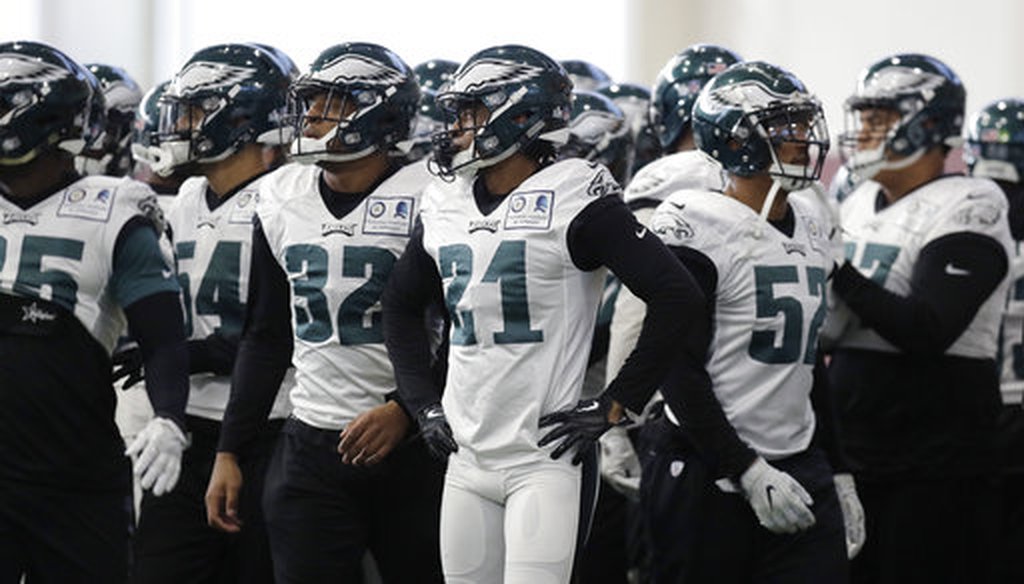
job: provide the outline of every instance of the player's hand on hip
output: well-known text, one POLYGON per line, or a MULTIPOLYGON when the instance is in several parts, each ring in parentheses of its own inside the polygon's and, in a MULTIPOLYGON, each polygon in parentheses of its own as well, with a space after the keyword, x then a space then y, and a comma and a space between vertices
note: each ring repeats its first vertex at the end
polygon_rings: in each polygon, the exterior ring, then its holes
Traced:
POLYGON ((587 448, 611 427, 627 421, 621 414, 613 411, 614 402, 611 398, 602 394, 599 398, 581 400, 574 407, 547 414, 539 419, 539 428, 554 426, 540 440, 538 444, 541 448, 560 439, 561 441, 550 454, 552 459, 558 459, 571 448, 575 447, 575 453, 572 461, 574 465, 580 463, 587 448))
POLYGON ((847 473, 839 473, 833 477, 842 512, 844 522, 848 556, 852 560, 861 550, 866 540, 865 514, 857 493, 853 476, 847 473))
POLYGON ((150 490, 156 497, 172 491, 180 475, 182 453, 188 447, 188 440, 180 427, 172 420, 162 417, 154 417, 136 436, 124 453, 133 459, 133 472, 139 479, 143 489, 150 490))
POLYGON ((337 450, 342 456, 342 461, 347 464, 370 465, 380 462, 398 445, 407 434, 410 422, 409 418, 396 402, 390 401, 362 413, 342 430, 337 450))
POLYGON ((417 422, 420 428, 422 436, 432 456, 440 460, 446 460, 449 455, 458 451, 458 446, 454 439, 452 430, 448 422, 444 410, 439 402, 423 407, 417 414, 417 422))
POLYGON ((814 502, 803 486, 787 473, 773 467, 762 458, 758 457, 755 461, 741 476, 740 483, 743 492, 762 526, 775 533, 795 533, 809 528, 815 524, 815 518, 810 508, 814 502))
POLYGON ((131 346, 115 352, 112 356, 112 363, 114 367, 112 378, 114 382, 124 379, 121 389, 126 390, 144 380, 143 360, 141 350, 136 346, 131 346))
POLYGON ((227 532, 239 532, 243 524, 239 515, 239 496, 243 482, 242 472, 234 454, 219 451, 216 456, 214 466, 205 496, 205 501, 208 524, 212 527, 227 532))

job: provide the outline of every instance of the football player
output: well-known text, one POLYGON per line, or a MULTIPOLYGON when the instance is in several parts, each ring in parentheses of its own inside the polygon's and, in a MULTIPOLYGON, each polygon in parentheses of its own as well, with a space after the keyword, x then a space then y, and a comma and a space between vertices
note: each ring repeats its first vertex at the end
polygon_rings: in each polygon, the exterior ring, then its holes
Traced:
POLYGON ((826 311, 826 281, 834 265, 828 218, 820 206, 787 196, 817 181, 830 142, 820 104, 793 74, 765 62, 735 63, 705 84, 693 106, 691 124, 695 144, 727 171, 724 188, 678 189, 658 206, 649 224, 696 277, 708 299, 709 318, 699 334, 685 340, 702 359, 677 364, 662 388, 666 415, 644 428, 652 453, 643 466, 641 502, 652 538, 654 581, 659 582, 845 582, 848 577, 846 531, 831 460, 842 463, 836 448, 827 453, 818 446, 829 433, 830 410, 815 407, 818 398, 827 398, 823 369, 817 367, 817 335, 826 311))
POLYGON ((441 582, 437 519, 443 466, 431 458, 422 440, 411 437, 411 419, 395 396, 395 377, 383 342, 380 296, 394 264, 408 242, 419 207, 419 193, 431 177, 418 165, 400 166, 393 149, 408 137, 420 94, 412 69, 392 51, 371 43, 346 43, 325 49, 292 86, 293 111, 297 113, 290 163, 264 179, 260 186, 247 312, 214 470, 207 492, 207 512, 211 525, 230 532, 245 528, 239 514, 239 490, 259 478, 243 472, 240 465, 266 419, 290 362, 294 365, 296 382, 290 396, 294 408, 271 459, 262 496, 276 582, 361 582, 361 561, 369 548, 385 582, 441 582))
POLYGON ((444 120, 441 112, 436 104, 436 95, 440 88, 447 82, 458 67, 458 62, 442 59, 432 59, 416 65, 413 69, 421 90, 421 96, 418 111, 407 147, 408 153, 405 158, 410 161, 421 161, 425 165, 429 163, 428 155, 432 146, 431 137, 443 127, 444 120))
POLYGON ((627 119, 633 144, 632 161, 627 173, 621 184, 626 185, 638 171, 661 155, 661 149, 649 119, 648 112, 651 102, 651 93, 649 88, 634 83, 624 82, 601 85, 596 91, 612 100, 624 113, 627 119))
POLYGON ((115 399, 111 381, 111 352, 127 323, 138 342, 148 375, 146 385, 155 415, 127 449, 143 487, 158 496, 174 488, 186 443, 184 410, 188 389, 186 352, 178 286, 171 267, 169 245, 162 246, 163 221, 153 193, 146 185, 126 178, 78 175, 73 156, 96 145, 105 127, 103 98, 93 74, 57 49, 38 42, 0 43, 0 362, 0 491, 0 529, 5 535, 0 546, 0 579, 17 583, 23 573, 31 580, 59 582, 123 582, 128 578, 132 489, 125 447, 114 422, 115 399))
POLYGON ((694 282, 657 239, 634 220, 619 196, 620 188, 605 167, 574 158, 555 162, 557 145, 565 141, 571 109, 571 82, 562 66, 534 48, 506 45, 481 50, 463 64, 437 98, 451 120, 434 151, 442 178, 425 191, 421 225, 396 266, 384 295, 385 336, 402 395, 435 455, 449 460, 441 508, 441 553, 447 583, 503 582, 507 583, 568 582, 581 522, 581 470, 574 463, 593 456, 596 437, 624 417, 618 402, 638 412, 676 354, 675 342, 704 304, 694 282), (650 316, 635 357, 599 399, 579 400, 607 266, 650 305, 650 316), (451 318, 448 372, 442 397, 431 374, 428 339, 422 325, 426 309, 439 303, 451 318))
POLYGON ((847 127, 840 140, 847 167, 864 180, 841 204, 841 218, 848 261, 834 274, 833 290, 855 317, 839 338, 829 366, 843 440, 869 520, 866 546, 851 568, 854 582, 905 581, 984 581, 996 524, 998 493, 992 482, 998 463, 994 441, 1000 400, 996 358, 999 326, 1004 306, 1012 239, 1007 219, 1007 198, 991 180, 943 174, 948 152, 960 142, 966 92, 958 76, 943 62, 922 54, 897 54, 870 65, 860 75, 855 93, 846 101, 847 127))
POLYGON ((173 197, 187 177, 184 167, 175 167, 165 176, 155 173, 152 168, 159 154, 159 148, 156 141, 160 119, 160 100, 172 81, 166 80, 155 85, 144 94, 136 111, 131 140, 131 151, 134 162, 133 177, 148 184, 157 194, 162 199, 173 197))
POLYGON ((260 184, 268 172, 263 149, 279 147, 290 79, 286 68, 265 48, 249 44, 226 44, 207 47, 193 54, 165 89, 160 101, 160 122, 155 139, 157 171, 165 175, 178 171, 198 176, 185 182, 168 206, 166 219, 174 239, 177 270, 185 307, 191 389, 186 410, 192 443, 183 460, 182 479, 170 495, 158 498, 144 495, 136 534, 134 580, 139 583, 180 582, 273 582, 273 573, 260 504, 262 478, 278 432, 288 414, 287 383, 282 384, 267 424, 246 453, 244 472, 252 478, 239 505, 245 529, 235 536, 208 528, 203 499, 214 461, 249 290, 252 225, 260 184))
POLYGON ((1024 580, 1024 568, 1019 560, 1020 550, 1024 549, 1024 433, 1024 411, 1021 406, 1024 392, 1024 260, 1021 251, 1021 242, 1024 238, 1024 99, 1008 98, 990 103, 975 114, 970 121, 963 157, 971 176, 993 179, 1007 198, 1010 231, 1015 243, 1010 259, 1010 288, 1003 316, 999 354, 1000 387, 1003 405, 999 417, 997 435, 1002 477, 999 538, 993 561, 996 570, 993 581, 1008 582, 1024 580))
POLYGON ((585 60, 575 59, 560 60, 560 63, 567 73, 573 85, 574 89, 579 90, 594 91, 603 86, 610 84, 612 80, 609 74, 600 67, 595 64, 585 60))
MULTIPOLYGON (((724 190, 725 180, 722 168, 717 161, 695 147, 691 122, 693 105, 702 87, 713 77, 741 59, 735 52, 717 45, 699 44, 687 48, 669 60, 656 78, 650 109, 651 124, 665 155, 639 171, 625 189, 624 198, 640 223, 647 225, 656 206, 674 192, 685 188, 716 191, 724 190)), ((601 472, 605 480, 614 488, 633 500, 639 497, 640 463, 624 428, 613 428, 601 438, 602 451, 601 472)), ((614 378, 632 349, 640 332, 645 312, 644 303, 626 289, 617 295, 612 315, 606 378, 614 378)))
POLYGON ((1024 276, 1024 257, 1021 253, 1021 242, 1024 238, 1024 99, 1008 98, 990 103, 974 115, 969 125, 963 156, 972 177, 988 177, 998 184, 1007 199, 1010 230, 1015 244, 1010 260, 1010 288, 1003 317, 999 350, 1000 386, 1003 406, 999 417, 997 437, 1002 471, 1001 525, 997 550, 994 560, 996 571, 994 581, 1005 582, 1024 581, 1024 568, 1019 560, 1020 550, 1024 549, 1024 435, 1024 412, 1021 405, 1024 392, 1024 276))
POLYGON ((125 70, 119 67, 99 63, 86 65, 98 81, 103 94, 106 108, 106 124, 104 133, 96 145, 83 151, 76 158, 76 166, 83 175, 102 174, 116 177, 129 175, 133 167, 130 144, 135 114, 143 96, 141 89, 125 70))

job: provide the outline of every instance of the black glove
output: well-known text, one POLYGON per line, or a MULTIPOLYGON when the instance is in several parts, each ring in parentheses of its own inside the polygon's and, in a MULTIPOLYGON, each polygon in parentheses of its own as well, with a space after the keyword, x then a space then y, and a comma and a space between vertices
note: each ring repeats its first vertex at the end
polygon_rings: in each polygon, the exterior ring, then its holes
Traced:
MULTIPOLYGON (((563 441, 551 452, 551 458, 556 459, 560 457, 572 447, 577 447, 572 461, 575 466, 582 461, 584 453, 589 450, 604 432, 616 425, 608 421, 608 414, 613 401, 608 397, 603 395, 596 399, 581 400, 572 408, 547 414, 540 418, 538 427, 556 426, 541 438, 538 445, 542 447, 564 437, 563 441)), ((626 423, 627 419, 623 417, 622 423, 626 423)))
POLYGON ((444 411, 440 403, 435 403, 422 408, 417 415, 417 421, 420 427, 422 436, 432 456, 443 461, 452 453, 458 451, 458 445, 454 440, 451 428, 447 421, 444 411))
POLYGON ((121 388, 125 390, 144 380, 143 359, 141 351, 137 346, 133 345, 129 347, 114 353, 112 357, 112 363, 114 367, 112 379, 115 382, 123 378, 127 378, 121 388))

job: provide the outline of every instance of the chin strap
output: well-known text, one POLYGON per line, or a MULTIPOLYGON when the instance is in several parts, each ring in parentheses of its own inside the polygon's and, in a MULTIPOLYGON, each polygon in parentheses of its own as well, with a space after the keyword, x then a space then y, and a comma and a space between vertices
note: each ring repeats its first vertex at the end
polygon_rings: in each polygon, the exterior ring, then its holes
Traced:
POLYGON ((776 198, 782 186, 778 179, 774 179, 766 197, 762 205, 759 216, 762 221, 767 222, 769 214, 776 198))

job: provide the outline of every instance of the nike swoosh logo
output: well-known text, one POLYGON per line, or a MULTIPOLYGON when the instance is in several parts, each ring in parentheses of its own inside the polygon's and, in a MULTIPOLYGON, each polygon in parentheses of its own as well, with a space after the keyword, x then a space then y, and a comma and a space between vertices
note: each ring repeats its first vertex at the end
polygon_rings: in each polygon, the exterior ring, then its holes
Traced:
POLYGON ((581 408, 577 411, 584 412, 589 412, 597 410, 599 406, 598 402, 593 402, 581 408))
POLYGON ((956 276, 966 276, 970 275, 970 271, 965 269, 959 268, 953 265, 953 263, 947 263, 945 267, 945 273, 949 275, 956 276))
POLYGON ((768 503, 769 509, 773 509, 773 502, 772 493, 776 488, 772 485, 768 485, 765 489, 767 499, 768 503))
POLYGON ((164 279, 170 279, 174 274, 173 270, 168 269, 164 269, 161 273, 164 279))
POLYGON ((643 239, 647 232, 647 228, 643 227, 635 232, 636 237, 639 239, 643 239))
POLYGON ((442 411, 438 410, 433 410, 435 411, 430 411, 426 413, 426 418, 429 419, 434 419, 442 417, 444 414, 442 411))

